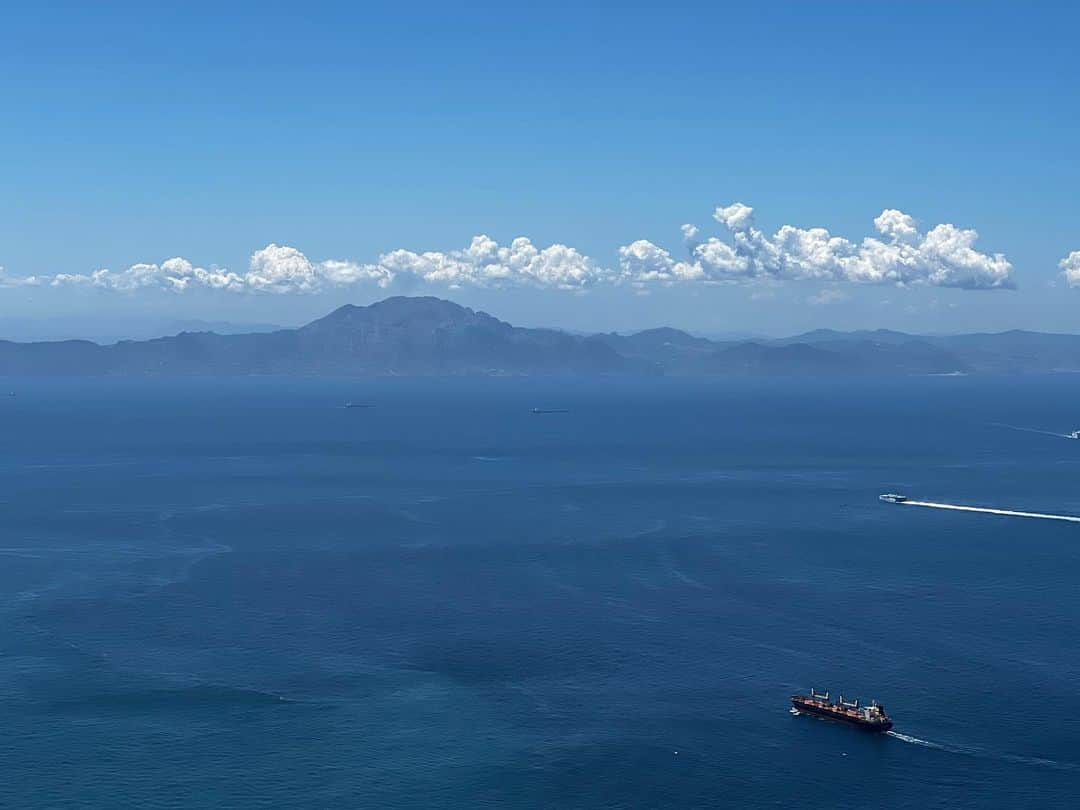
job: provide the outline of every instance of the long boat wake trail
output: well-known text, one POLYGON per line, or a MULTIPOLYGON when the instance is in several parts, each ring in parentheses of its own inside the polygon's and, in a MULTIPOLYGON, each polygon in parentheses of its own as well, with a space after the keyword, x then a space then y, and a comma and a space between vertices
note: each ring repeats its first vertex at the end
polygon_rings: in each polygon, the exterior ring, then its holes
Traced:
POLYGON ((1056 770, 1071 771, 1080 770, 1080 763, 1025 756, 993 751, 974 746, 945 744, 933 742, 891 730, 884 732, 885 735, 906 743, 958 755, 986 759, 990 759, 1024 765, 1048 768, 1056 770))
POLYGON ((958 511, 982 513, 1018 517, 1032 518, 1080 523, 1080 517, 1067 515, 1041 513, 1002 509, 912 500, 904 500, 898 503, 905 506, 914 506, 958 511))
POLYGON ((1041 429, 1020 426, 997 422, 993 422, 989 425, 1022 432, 1033 433, 1067 439, 1074 439, 1075 437, 1067 433, 1063 433, 1041 429))
POLYGON ((885 732, 886 735, 910 744, 919 745, 931 748, 942 749, 945 747, 938 744, 894 731, 890 730, 885 732))

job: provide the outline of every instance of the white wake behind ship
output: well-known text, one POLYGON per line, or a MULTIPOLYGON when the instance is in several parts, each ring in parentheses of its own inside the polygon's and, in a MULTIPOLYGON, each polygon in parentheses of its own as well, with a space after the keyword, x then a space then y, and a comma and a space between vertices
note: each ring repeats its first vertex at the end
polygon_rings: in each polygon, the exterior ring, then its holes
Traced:
POLYGON ((978 513, 1017 517, 1032 518, 1080 523, 1080 516, 1072 515, 1043 513, 979 506, 974 506, 918 500, 912 500, 909 496, 893 493, 885 493, 878 496, 880 501, 919 507, 947 510, 959 512, 978 513))

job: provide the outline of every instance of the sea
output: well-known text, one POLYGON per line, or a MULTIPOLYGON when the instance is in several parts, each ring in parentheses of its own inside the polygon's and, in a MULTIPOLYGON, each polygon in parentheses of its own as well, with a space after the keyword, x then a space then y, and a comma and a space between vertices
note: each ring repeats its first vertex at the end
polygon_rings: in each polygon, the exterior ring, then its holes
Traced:
POLYGON ((883 491, 939 502, 1080 516, 1080 443, 1065 436, 1080 426, 1080 377, 943 377, 880 380, 607 378, 108 380, 5 379, 0 395, 0 806, 7 808, 1075 808, 1080 791, 1080 525, 880 503, 883 491), (791 695, 813 689, 884 703, 896 729, 883 736, 789 712, 791 695))

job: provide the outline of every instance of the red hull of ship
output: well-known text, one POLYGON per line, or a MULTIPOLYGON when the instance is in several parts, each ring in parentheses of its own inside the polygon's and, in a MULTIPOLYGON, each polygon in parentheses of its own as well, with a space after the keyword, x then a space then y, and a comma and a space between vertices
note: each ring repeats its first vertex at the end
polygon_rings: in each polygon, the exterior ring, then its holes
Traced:
POLYGON ((894 726, 887 718, 881 721, 868 721, 852 710, 846 710, 834 705, 824 704, 795 695, 792 699, 792 704, 798 711, 847 723, 868 731, 880 733, 888 731, 894 726))

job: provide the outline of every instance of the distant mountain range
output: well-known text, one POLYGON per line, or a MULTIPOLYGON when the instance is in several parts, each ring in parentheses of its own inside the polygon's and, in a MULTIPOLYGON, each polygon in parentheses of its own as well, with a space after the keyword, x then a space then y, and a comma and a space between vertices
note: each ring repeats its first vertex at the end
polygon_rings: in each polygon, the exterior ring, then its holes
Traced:
POLYGON ((394 297, 366 307, 347 305, 301 328, 227 335, 212 331, 186 331, 174 336, 104 345, 80 340, 26 343, 0 341, 0 375, 285 375, 310 376, 605 374, 846 376, 981 373, 1035 373, 1080 371, 1080 335, 1045 334, 1025 331, 930 337, 884 330, 848 332, 818 330, 787 339, 711 340, 666 327, 629 334, 572 335, 558 330, 515 327, 486 314, 433 297, 394 297))
POLYGON ((208 321, 196 319, 175 320, 147 317, 111 318, 105 321, 99 317, 81 316, 60 317, 0 317, 0 339, 24 342, 87 340, 99 343, 112 343, 122 340, 144 340, 186 331, 213 331, 220 334, 234 334, 282 330, 282 325, 262 323, 236 323, 228 321, 208 321))

